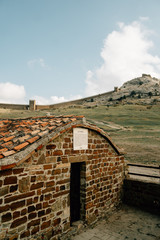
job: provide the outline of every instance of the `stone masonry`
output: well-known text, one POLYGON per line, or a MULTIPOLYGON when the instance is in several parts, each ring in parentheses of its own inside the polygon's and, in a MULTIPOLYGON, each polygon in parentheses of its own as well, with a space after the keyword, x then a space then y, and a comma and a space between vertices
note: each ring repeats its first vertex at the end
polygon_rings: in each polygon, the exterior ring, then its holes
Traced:
POLYGON ((28 155, 25 159, 17 164, 11 164, 5 167, 1 167, 0 176, 0 239, 4 239, 8 237, 9 240, 18 239, 29 239, 33 236, 41 237, 43 233, 48 239, 57 240, 59 236, 68 232, 71 228, 70 209, 70 188, 71 166, 74 163, 81 163, 80 182, 80 220, 88 224, 92 223, 110 209, 119 204, 121 200, 123 179, 124 179, 124 157, 110 140, 101 131, 97 132, 97 127, 90 127, 84 124, 73 124, 53 137, 48 139, 48 142, 41 141, 28 155), (88 128, 88 149, 82 150, 73 150, 73 128, 79 127, 88 128))

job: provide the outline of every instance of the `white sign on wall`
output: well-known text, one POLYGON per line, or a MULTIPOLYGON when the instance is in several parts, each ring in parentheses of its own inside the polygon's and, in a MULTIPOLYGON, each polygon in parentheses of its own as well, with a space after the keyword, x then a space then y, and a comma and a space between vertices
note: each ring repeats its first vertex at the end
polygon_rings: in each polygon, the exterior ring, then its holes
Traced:
POLYGON ((80 128, 73 128, 73 149, 76 150, 83 150, 88 149, 88 129, 80 128))

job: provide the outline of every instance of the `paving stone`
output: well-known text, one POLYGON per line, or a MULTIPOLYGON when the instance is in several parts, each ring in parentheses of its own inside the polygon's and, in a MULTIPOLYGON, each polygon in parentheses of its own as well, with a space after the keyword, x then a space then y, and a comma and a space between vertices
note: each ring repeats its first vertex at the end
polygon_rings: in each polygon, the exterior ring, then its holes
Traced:
POLYGON ((123 206, 122 209, 114 213, 112 216, 108 217, 108 219, 99 221, 96 225, 95 228, 86 230, 78 235, 78 239, 76 236, 70 239, 75 240, 160 240, 160 216, 154 215, 147 212, 142 211, 135 208, 130 207, 126 206, 123 206))

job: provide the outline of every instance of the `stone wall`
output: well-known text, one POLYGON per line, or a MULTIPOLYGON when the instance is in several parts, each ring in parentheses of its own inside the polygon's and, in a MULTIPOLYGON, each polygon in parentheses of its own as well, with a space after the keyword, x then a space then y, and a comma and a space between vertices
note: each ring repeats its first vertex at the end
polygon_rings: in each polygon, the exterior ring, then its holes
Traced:
POLYGON ((160 215, 160 184, 140 181, 135 180, 131 179, 125 179, 124 182, 124 202, 130 205, 136 206, 142 208, 140 209, 145 209, 156 213, 160 215))
POLYGON ((29 109, 29 105, 15 104, 10 104, 0 103, 0 108, 6 109, 21 110, 28 110, 29 109))
POLYGON ((124 175, 124 157, 118 155, 105 138, 93 131, 89 130, 89 145, 87 150, 73 150, 73 138, 72 129, 49 142, 47 145, 40 145, 24 163, 15 168, 6 170, 0 172, 0 239, 7 237, 10 239, 29 239, 29 237, 37 235, 40 238, 44 233, 48 238, 53 240, 58 239, 58 236, 70 230, 70 174, 71 164, 77 162, 83 162, 82 177, 81 200, 84 204, 81 204, 81 218, 88 224, 100 217, 107 211, 117 205, 121 202, 122 186, 124 175))

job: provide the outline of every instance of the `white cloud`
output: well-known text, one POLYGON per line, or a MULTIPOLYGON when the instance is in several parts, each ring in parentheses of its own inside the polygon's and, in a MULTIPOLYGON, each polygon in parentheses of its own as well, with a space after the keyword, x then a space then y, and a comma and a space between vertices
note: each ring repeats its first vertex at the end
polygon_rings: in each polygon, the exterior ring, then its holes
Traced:
POLYGON ((24 86, 20 85, 18 85, 7 82, 8 83, 0 83, 0 102, 3 103, 16 103, 20 104, 25 103, 25 95, 26 95, 25 91, 24 86))
POLYGON ((118 23, 119 30, 111 32, 106 38, 104 42, 104 45, 101 51, 101 56, 103 60, 103 64, 98 68, 94 71, 89 70, 87 73, 86 82, 86 95, 91 95, 112 90, 113 90, 114 86, 121 86, 125 82, 129 80, 142 75, 142 73, 150 74, 154 77, 160 77, 160 58, 157 56, 153 56, 150 51, 154 45, 150 38, 152 32, 146 28, 141 22, 148 19, 146 18, 141 18, 140 21, 135 21, 128 25, 122 23, 118 23))
POLYGON ((71 96, 68 98, 66 98, 62 96, 60 97, 56 96, 52 96, 49 98, 45 98, 41 96, 35 96, 31 98, 36 100, 36 104, 39 105, 47 105, 54 104, 58 103, 63 102, 74 100, 81 98, 81 96, 79 95, 75 95, 77 96, 71 96))
POLYGON ((27 62, 28 67, 32 69, 36 66, 40 66, 41 68, 46 69, 48 70, 49 68, 50 67, 46 64, 44 59, 42 58, 38 58, 40 59, 32 59, 27 62))

